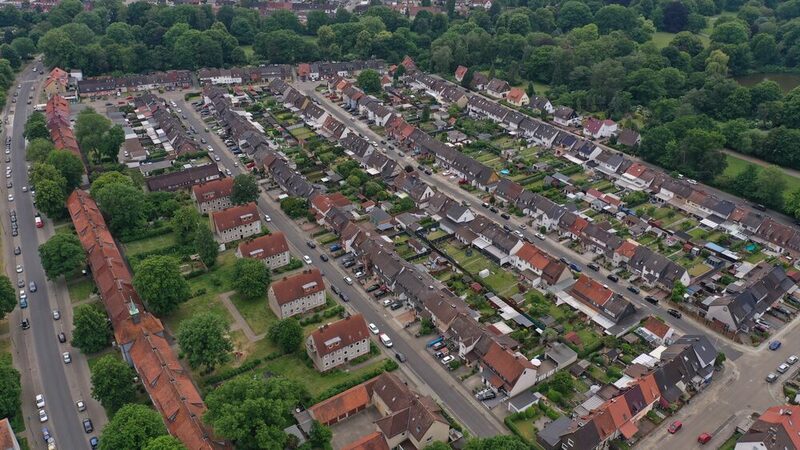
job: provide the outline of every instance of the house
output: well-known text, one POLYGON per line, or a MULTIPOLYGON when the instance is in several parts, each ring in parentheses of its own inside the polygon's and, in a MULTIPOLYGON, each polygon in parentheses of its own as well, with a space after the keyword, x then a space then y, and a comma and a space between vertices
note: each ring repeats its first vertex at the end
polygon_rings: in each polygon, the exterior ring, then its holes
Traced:
POLYGON ((480 373, 484 383, 495 390, 504 392, 509 398, 526 391, 532 387, 541 379, 536 365, 520 353, 515 353, 502 347, 492 340, 485 354, 481 357, 480 373))
POLYGON ((555 111, 555 109, 551 103, 546 97, 539 96, 535 96, 530 99, 530 107, 535 111, 544 112, 548 114, 553 114, 555 111))
POLYGON ((464 66, 459 65, 456 69, 454 75, 457 82, 461 83, 464 77, 467 73, 468 72, 468 68, 464 66))
POLYGON ((511 89, 509 84, 505 80, 494 78, 486 85, 485 90, 488 95, 497 98, 505 98, 511 89))
POLYGON ((323 372, 333 369, 357 357, 368 354, 370 350, 370 333, 362 314, 355 314, 335 322, 324 325, 313 331, 306 339, 306 352, 313 362, 318 371, 323 372))
POLYGON ((524 106, 529 104, 530 102, 529 96, 527 94, 523 89, 518 88, 514 87, 516 88, 511 88, 507 94, 506 99, 509 103, 518 107, 524 106))
POLYGON ((620 132, 617 138, 617 143, 626 147, 632 148, 638 145, 641 141, 641 137, 639 133, 633 130, 629 129, 625 129, 620 132))
POLYGON ((571 108, 563 106, 556 108, 553 112, 553 118, 554 122, 565 127, 570 126, 576 126, 580 125, 581 117, 571 108))
POLYGON ((605 328, 610 328, 635 312, 635 308, 629 301, 598 282, 585 275, 582 275, 568 291, 559 293, 557 304, 566 303, 586 315, 605 328))
POLYGON ((252 202, 244 205, 235 206, 219 211, 211 212, 210 215, 214 230, 216 240, 223 244, 242 239, 261 233, 261 222, 256 204, 252 202))
MULTIPOLYGON (((220 174, 219 169, 216 164, 206 164, 177 171, 165 173, 147 178, 146 183, 148 188, 151 192, 158 191, 176 191, 182 189, 186 189, 194 185, 199 184, 220 178, 220 174)), ((145 166, 143 164, 140 169, 145 166)))
POLYGON ((191 196, 197 205, 198 209, 203 214, 226 209, 232 206, 230 197, 233 185, 233 178, 224 178, 193 186, 191 196))
POLYGON ((370 218, 371 223, 380 231, 385 231, 392 228, 393 226, 392 216, 387 213, 387 212, 380 208, 374 208, 367 214, 370 218))
POLYGON ((628 263, 629 270, 640 277, 647 286, 659 286, 667 290, 671 290, 678 281, 687 287, 690 283, 691 279, 686 269, 668 258, 656 252, 645 246, 637 246, 633 254, 628 263))
POLYGON ((20 450, 20 445, 16 438, 15 432, 12 428, 8 418, 0 419, 0 449, 5 450, 20 450))
POLYGON ((50 72, 45 80, 43 87, 43 90, 47 98, 50 98, 57 95, 62 96, 66 95, 67 93, 69 82, 69 74, 65 71, 55 66, 50 72))
POLYGON ((524 242, 515 252, 512 256, 511 263, 515 267, 525 276, 533 281, 539 279, 538 282, 534 281, 534 285, 542 284, 546 287, 558 284, 571 278, 570 272, 566 269, 566 265, 555 259, 528 242, 524 242), (530 272, 535 276, 527 276, 530 272))
POLYGON ((312 197, 310 201, 311 209, 315 212, 318 217, 323 218, 328 215, 328 214, 332 208, 337 208, 344 211, 352 211, 355 207, 349 199, 339 192, 328 194, 317 194, 312 197))
POLYGON ((344 448, 367 450, 378 450, 392 448, 423 448, 434 442, 448 442, 450 427, 442 414, 441 409, 431 397, 420 395, 412 390, 393 373, 385 372, 380 375, 310 407, 308 411, 311 418, 325 425, 331 425, 345 420, 369 408, 374 408, 380 418, 374 424, 376 431, 360 438, 344 448))
POLYGON ((661 320, 653 316, 648 316, 642 324, 637 330, 637 334, 638 334, 655 347, 662 345, 667 345, 671 344, 676 330, 661 320))
POLYGON ((596 139, 612 137, 611 136, 616 134, 618 129, 617 123, 610 119, 600 120, 592 117, 588 119, 584 125, 583 132, 584 136, 590 136, 596 139))
POLYGON ((754 449, 775 450, 800 450, 800 422, 797 418, 800 413, 800 406, 784 404, 767 408, 751 425, 747 431, 736 441, 735 450, 750 450, 754 449))
POLYGON ((239 258, 251 258, 261 260, 271 271, 289 264, 291 257, 286 238, 283 232, 276 231, 268 235, 260 236, 254 239, 245 241, 240 243, 235 254, 239 258))
POLYGON ((307 312, 325 304, 325 286, 319 268, 310 268, 291 276, 286 276, 279 280, 272 282, 268 290, 268 302, 270 307, 279 319, 283 319, 307 312))

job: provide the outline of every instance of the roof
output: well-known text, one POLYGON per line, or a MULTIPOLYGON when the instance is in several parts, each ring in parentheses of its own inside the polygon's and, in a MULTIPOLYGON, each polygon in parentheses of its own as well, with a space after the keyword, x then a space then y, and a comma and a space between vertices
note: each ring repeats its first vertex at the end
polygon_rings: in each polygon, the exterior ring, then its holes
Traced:
POLYGON ((389 450, 389 447, 384 437, 383 433, 379 431, 374 432, 364 436, 344 446, 341 450, 389 450))
POLYGON ((613 295, 613 291, 605 287, 600 283, 585 275, 581 275, 580 277, 572 287, 569 292, 583 300, 587 300, 591 303, 599 307, 603 306, 613 295))
POLYGON ((231 195, 233 184, 233 178, 223 178, 198 185, 192 186, 192 191, 194 196, 199 203, 209 202, 219 198, 227 197, 231 195))
POLYGON ((271 234, 257 237, 257 238, 240 243, 238 247, 239 253, 243 257, 258 259, 265 259, 269 257, 284 253, 289 251, 288 244, 283 232, 276 231, 271 234))
POLYGON ((653 316, 648 316, 648 317, 643 324, 642 327, 646 329, 663 340, 671 329, 671 327, 662 321, 653 316))
POLYGON ((363 383, 347 390, 328 399, 316 404, 309 408, 310 415, 316 420, 322 423, 328 423, 347 413, 370 404, 371 394, 367 387, 367 383, 363 383))
POLYGON ((311 268, 291 276, 281 278, 281 280, 273 281, 269 288, 273 293, 278 304, 281 305, 291 302, 297 299, 311 295, 315 293, 325 291, 325 286, 320 271, 316 268, 311 268))
POLYGON ((214 164, 207 164, 186 169, 163 174, 151 177, 146 180, 149 191, 174 190, 201 183, 212 177, 219 176, 219 168, 214 164))
POLYGON ((800 412, 800 406, 790 405, 779 405, 768 408, 751 427, 738 442, 756 442, 760 441, 767 444, 766 448, 769 450, 776 449, 800 448, 800 421, 798 421, 797 416, 800 412))
POLYGON ((13 430, 8 419, 4 418, 0 420, 0 449, 5 450, 10 450, 18 447, 18 443, 13 430))
POLYGON ((326 324, 313 331, 308 338, 313 340, 317 355, 321 357, 358 342, 369 338, 369 332, 365 320, 361 314, 355 314, 330 324, 326 324))
POLYGON ((502 379, 507 386, 512 387, 526 369, 534 369, 533 364, 524 357, 513 353, 501 347, 498 343, 492 342, 487 352, 482 359, 485 364, 502 379))
POLYGON ((526 262, 533 267, 541 271, 545 269, 552 260, 543 252, 533 245, 527 242, 523 242, 523 244, 515 254, 516 257, 526 262))
POLYGON ((230 207, 224 210, 211 213, 211 218, 217 231, 219 232, 236 228, 241 226, 250 224, 260 220, 256 204, 253 201, 248 204, 230 207))
POLYGON ((526 95, 525 91, 519 88, 515 87, 511 89, 507 95, 507 99, 512 102, 520 102, 522 99, 524 95, 526 95))

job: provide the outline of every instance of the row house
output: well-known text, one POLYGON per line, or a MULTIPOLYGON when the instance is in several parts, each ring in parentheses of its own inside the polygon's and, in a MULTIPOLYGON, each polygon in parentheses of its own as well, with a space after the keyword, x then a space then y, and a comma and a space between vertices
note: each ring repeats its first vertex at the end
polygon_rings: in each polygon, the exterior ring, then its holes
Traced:
POLYGON ((508 82, 504 80, 494 78, 485 86, 485 91, 488 95, 498 99, 505 98, 511 88, 508 82))
POLYGON ((261 222, 256 204, 253 202, 247 204, 238 206, 234 206, 221 211, 211 212, 210 215, 216 241, 223 244, 247 238, 261 233, 261 222))
POLYGON ((319 268, 309 268, 299 273, 271 282, 267 294, 269 307, 280 320, 302 314, 325 305, 325 286, 319 268))
POLYGON ((318 190, 302 176, 293 169, 283 160, 276 160, 270 168, 270 174, 272 178, 287 195, 294 197, 309 198, 318 190))
POLYGON ((779 253, 788 253, 796 257, 800 254, 800 233, 793 227, 782 224, 769 217, 767 217, 758 227, 757 231, 752 235, 752 239, 757 242, 762 243, 772 250, 779 253))
POLYGON ((590 136, 596 139, 607 138, 617 134, 618 128, 617 123, 610 119, 600 120, 592 117, 588 119, 584 125, 583 130, 584 136, 590 136))
POLYGON ((198 210, 203 214, 226 209, 233 205, 230 198, 233 186, 233 178, 222 178, 216 180, 193 186, 191 196, 192 200, 196 203, 198 210))
POLYGON ((497 187, 494 192, 494 196, 503 202, 509 204, 516 204, 517 199, 519 198, 524 189, 521 185, 504 177, 498 183, 497 187))
POLYGON ((575 127, 580 125, 582 119, 572 108, 564 106, 559 107, 554 109, 553 113, 553 121, 562 126, 567 127, 571 126, 575 127))
POLYGON ((553 114, 555 111, 555 109, 551 102, 546 97, 538 96, 533 96, 530 100, 530 108, 536 111, 544 112, 548 114, 553 114))
POLYGON ((345 149, 345 153, 351 156, 355 156, 362 160, 367 158, 374 152, 375 148, 367 140, 360 137, 355 133, 349 133, 342 138, 338 143, 345 149))
POLYGON ((530 280, 535 287, 545 288, 554 286, 571 278, 571 274, 564 263, 552 257, 532 244, 524 242, 512 253, 511 263, 521 274, 530 280))
POLYGON ((585 314, 595 322, 607 329, 611 328, 635 313, 635 308, 628 300, 615 293, 597 281, 582 274, 572 287, 567 291, 559 293, 557 304, 566 303, 575 309, 585 314))
POLYGON ((385 73, 386 69, 385 62, 379 59, 373 59, 369 60, 357 60, 340 62, 322 61, 299 64, 297 68, 297 76, 304 80, 317 81, 321 79, 330 79, 338 77, 352 77, 356 76, 362 71, 366 69, 376 70, 380 73, 385 73))
POLYGON ((326 324, 313 331, 306 339, 306 352, 319 372, 328 371, 345 364, 349 361, 369 353, 370 349, 370 333, 362 314, 354 314, 335 322, 326 324))
POLYGON ((373 176, 379 176, 385 180, 390 180, 397 176, 402 170, 395 160, 388 157, 382 153, 378 152, 373 152, 370 156, 361 162, 361 166, 365 168, 367 173, 373 176))
POLYGON ((118 93, 143 91, 157 89, 189 88, 192 84, 192 76, 190 71, 184 70, 174 70, 165 72, 156 72, 151 74, 141 75, 130 75, 118 77, 109 76, 85 78, 77 82, 78 92, 80 96, 95 96, 114 95, 118 93))
POLYGON ((418 172, 414 171, 410 172, 401 171, 399 175, 393 180, 393 184, 396 189, 406 194, 414 200, 418 208, 426 208, 430 199, 434 196, 435 192, 433 188, 421 179, 418 172))
POLYGON ((248 83, 268 83, 274 80, 291 80, 292 76, 292 70, 291 66, 284 64, 271 64, 255 67, 236 67, 228 69, 222 68, 203 68, 198 70, 198 79, 201 85, 224 85, 248 83))
POLYGON ((311 197, 310 202, 311 209, 313 210, 318 217, 324 217, 330 212, 332 208, 338 208, 344 211, 351 211, 356 208, 349 199, 339 192, 329 194, 323 193, 318 193, 311 197))
POLYGON ((350 131, 343 123, 337 120, 332 116, 328 116, 323 124, 321 128, 321 133, 326 136, 334 140, 338 141, 348 135, 350 131))
POLYGON ((478 95, 472 95, 467 103, 467 110, 470 115, 475 116, 484 116, 495 122, 502 122, 509 110, 494 102, 478 95))
POLYGON ((658 286, 670 291, 678 281, 687 287, 690 284, 691 278, 687 270, 682 266, 645 246, 637 246, 627 265, 628 269, 642 279, 646 285, 651 287, 658 286))
POLYGON ((270 234, 258 237, 254 239, 241 242, 238 247, 236 253, 237 258, 250 258, 262 261, 270 270, 274 270, 289 264, 291 257, 287 241, 284 233, 277 231, 270 234))

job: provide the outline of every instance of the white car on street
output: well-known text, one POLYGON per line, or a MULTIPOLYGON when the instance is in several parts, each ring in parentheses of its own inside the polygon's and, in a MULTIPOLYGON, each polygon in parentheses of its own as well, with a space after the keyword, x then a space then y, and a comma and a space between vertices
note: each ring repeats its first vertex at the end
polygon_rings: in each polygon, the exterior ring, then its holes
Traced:
POLYGON ((38 394, 35 396, 36 406, 37 408, 41 409, 45 407, 45 400, 43 394, 38 394))
POLYGON ((312 261, 310 257, 311 256, 305 255, 303 257, 304 262, 309 265, 312 264, 312 261))
POLYGON ((65 364, 67 364, 71 363, 71 356, 69 352, 63 352, 62 355, 63 360, 65 364))
POLYGON ((374 334, 377 335, 379 334, 379 330, 377 326, 373 323, 369 323, 368 326, 369 330, 374 334))
POLYGON ((44 409, 40 409, 39 412, 39 419, 41 423, 47 422, 48 421, 48 417, 46 412, 44 409))

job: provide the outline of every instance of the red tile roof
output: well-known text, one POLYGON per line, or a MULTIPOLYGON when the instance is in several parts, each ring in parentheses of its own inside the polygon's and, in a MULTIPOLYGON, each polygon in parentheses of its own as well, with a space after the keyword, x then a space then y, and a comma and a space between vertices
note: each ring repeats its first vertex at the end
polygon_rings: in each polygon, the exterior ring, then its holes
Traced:
POLYGON ((580 300, 587 301, 594 306, 601 307, 613 296, 613 291, 605 287, 600 283, 585 275, 581 275, 580 277, 572 287, 569 292, 580 300))
POLYGON ((526 94, 524 90, 515 87, 511 89, 507 95, 507 96, 508 101, 515 104, 521 102, 522 98, 526 94))
POLYGON ((669 331, 671 327, 662 321, 652 316, 648 316, 644 323, 642 327, 646 329, 655 335, 662 339, 666 336, 669 331))
POLYGON ((638 244, 629 240, 625 240, 614 252, 626 258, 632 258, 634 255, 638 244))
POLYGON ((465 76, 468 71, 468 68, 464 66, 460 65, 456 69, 455 73, 455 77, 460 81, 465 76))
POLYGON ((543 271, 552 260, 542 251, 530 243, 524 242, 515 255, 520 259, 524 260, 533 267, 541 271, 543 271))
POLYGON ((345 446, 340 450, 389 450, 389 447, 384 436, 380 431, 377 431, 360 438, 353 442, 345 446))
POLYGON ((309 412, 312 418, 323 424, 328 424, 334 421, 348 413, 351 413, 360 408, 366 407, 370 402, 371 396, 366 383, 362 383, 322 402, 316 404, 309 408, 309 412))
POLYGON ((221 211, 211 213, 212 220, 217 231, 223 231, 239 227, 240 226, 250 224, 260 220, 256 204, 252 202, 247 204, 238 206, 234 206, 221 211))
POLYGON ((289 277, 285 277, 281 280, 273 281, 270 288, 274 293, 277 303, 282 305, 303 297, 325 290, 325 286, 320 271, 315 267, 289 277))
POLYGON ((233 178, 222 178, 220 179, 211 181, 198 185, 193 185, 192 190, 193 194, 199 203, 209 202, 218 198, 227 197, 231 195, 233 184, 233 178))
POLYGON ((12 428, 8 419, 4 418, 0 420, 0 449, 4 450, 9 449, 17 448, 18 444, 12 428))
POLYGON ((759 418, 759 420, 770 424, 782 426, 794 445, 794 448, 800 448, 800 422, 797 418, 800 413, 800 406, 788 405, 781 405, 768 408, 759 418))
POLYGON ((258 259, 264 259, 289 251, 288 244, 283 232, 277 231, 271 234, 258 237, 252 240, 241 242, 238 247, 239 253, 244 257, 258 259))
POLYGON ((638 178, 640 176, 645 172, 646 168, 647 167, 639 163, 633 163, 625 173, 630 176, 634 178, 638 178))
POLYGON ((313 341, 318 356, 322 357, 339 349, 369 338, 369 332, 365 320, 361 314, 355 314, 333 323, 324 325, 313 331, 310 336, 313 341))
POLYGON ((493 341, 482 359, 484 363, 502 379, 509 389, 513 387, 516 382, 525 370, 534 368, 533 364, 524 357, 512 353, 493 341))

